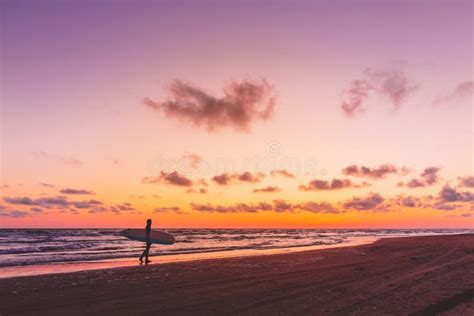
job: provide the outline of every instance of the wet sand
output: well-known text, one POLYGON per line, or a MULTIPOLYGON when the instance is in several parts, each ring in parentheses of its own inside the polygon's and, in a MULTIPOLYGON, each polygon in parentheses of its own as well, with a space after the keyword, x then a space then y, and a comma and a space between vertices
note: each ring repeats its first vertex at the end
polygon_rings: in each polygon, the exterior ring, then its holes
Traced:
MULTIPOLYGON (((343 243, 320 245, 285 248, 263 249, 242 249, 230 251, 223 251, 201 252, 192 253, 159 255, 150 257, 154 264, 157 263, 161 264, 166 263, 201 260, 206 259, 216 259, 240 257, 298 252, 310 250, 346 247, 368 244, 380 239, 376 237, 358 237, 356 238, 347 238, 343 243)), ((0 279, 21 276, 39 275, 44 274, 74 272, 88 270, 105 269, 121 267, 137 266, 137 258, 120 258, 118 259, 109 259, 94 261, 55 263, 35 265, 0 267, 0 279)), ((137 255, 141 255, 141 250, 137 255)))
POLYGON ((0 279, 0 312, 1 316, 16 315, 73 315, 96 314, 105 315, 208 314, 227 314, 276 315, 280 314, 337 315, 474 315, 474 234, 461 235, 397 238, 383 239, 370 245, 261 256, 193 261, 47 275, 0 279))

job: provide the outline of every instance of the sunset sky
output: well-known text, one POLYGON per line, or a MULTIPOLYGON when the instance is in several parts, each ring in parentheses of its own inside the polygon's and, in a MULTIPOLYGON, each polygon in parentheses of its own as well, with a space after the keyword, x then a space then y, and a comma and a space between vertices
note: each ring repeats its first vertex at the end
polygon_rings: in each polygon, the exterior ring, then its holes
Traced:
POLYGON ((278 1, 271 4, 261 1, 7 1, 1 2, 1 140, 0 227, 141 227, 151 217, 155 227, 248 227, 375 228, 474 227, 473 116, 473 1, 278 1))

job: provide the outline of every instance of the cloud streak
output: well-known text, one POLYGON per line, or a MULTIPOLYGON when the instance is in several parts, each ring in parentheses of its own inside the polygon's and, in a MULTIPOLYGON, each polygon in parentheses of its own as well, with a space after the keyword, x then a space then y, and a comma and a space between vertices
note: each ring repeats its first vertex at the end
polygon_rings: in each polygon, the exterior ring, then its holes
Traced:
POLYGON ((271 170, 270 173, 271 176, 282 176, 288 178, 295 178, 295 175, 286 170, 282 169, 278 170, 271 170))
POLYGON ((141 214, 141 212, 136 209, 131 203, 125 202, 121 204, 117 204, 110 207, 110 211, 118 215, 120 215, 124 213, 131 214, 141 214))
POLYGON ((315 202, 307 202, 305 203, 299 204, 298 206, 301 210, 313 213, 317 213, 336 214, 343 212, 339 210, 331 204, 326 202, 319 202, 321 203, 315 202))
POLYGON ((301 191, 317 191, 338 190, 348 188, 356 188, 367 187, 371 185, 366 182, 360 184, 356 184, 352 183, 350 179, 334 179, 330 181, 316 179, 311 181, 306 185, 301 185, 297 188, 301 191))
POLYGON ((101 213, 110 211, 117 214, 124 211, 132 211, 135 213, 139 212, 129 203, 118 204, 109 207, 101 201, 93 199, 85 200, 70 200, 64 196, 58 196, 54 197, 42 197, 38 198, 22 197, 3 197, 3 200, 7 203, 13 205, 26 206, 30 207, 30 211, 36 213, 41 213, 43 209, 53 210, 53 208, 62 212, 69 209, 77 213, 77 209, 82 210, 87 210, 91 213, 101 213))
POLYGON ((336 214, 343 213, 345 210, 339 210, 331 204, 326 202, 307 202, 295 204, 282 199, 272 200, 272 203, 263 202, 251 204, 245 203, 238 203, 228 206, 208 204, 199 204, 191 203, 191 207, 194 211, 208 213, 255 213, 272 211, 278 213, 291 213, 308 212, 326 214, 324 213, 336 214))
POLYGON ((65 165, 71 166, 80 167, 84 165, 84 162, 78 159, 72 157, 62 156, 64 155, 51 154, 43 151, 39 151, 37 152, 33 152, 32 154, 35 159, 40 160, 52 160, 65 165))
POLYGON ((452 103, 465 101, 469 102, 474 93, 474 81, 465 81, 460 83, 454 88, 452 92, 446 95, 436 98, 433 102, 433 106, 439 106, 447 104, 452 104, 452 103))
POLYGON ((259 211, 264 210, 261 205, 257 204, 257 205, 248 204, 244 203, 238 203, 234 205, 228 206, 207 204, 199 204, 191 203, 191 207, 194 211, 212 213, 256 213, 259 211))
POLYGON ((278 187, 274 186, 270 186, 266 187, 257 189, 254 189, 253 192, 258 193, 268 193, 279 192, 282 190, 278 187))
POLYGON ((186 212, 179 207, 175 206, 176 207, 159 207, 154 209, 153 212, 157 214, 172 214, 170 213, 182 215, 190 213, 186 212))
POLYGON ((43 182, 39 182, 39 186, 40 185, 44 187, 50 188, 54 188, 55 186, 55 185, 43 182))
POLYGON ((216 183, 223 186, 238 182, 255 183, 259 183, 265 176, 266 175, 260 172, 254 173, 248 172, 244 172, 242 173, 236 173, 232 174, 228 173, 224 173, 219 175, 214 176, 211 180, 216 183))
POLYGON ((369 97, 373 93, 386 97, 390 102, 394 109, 398 109, 403 101, 418 88, 418 84, 412 82, 405 74, 403 70, 394 68, 390 69, 374 69, 368 68, 363 73, 362 78, 352 80, 348 88, 344 90, 341 95, 341 99, 340 108, 347 117, 353 117, 366 112, 366 102, 369 97))
POLYGON ((64 194, 73 195, 93 195, 94 193, 93 191, 82 189, 75 189, 68 188, 60 190, 60 193, 64 194))
POLYGON ((193 181, 176 171, 171 172, 167 173, 168 172, 161 171, 159 176, 145 177, 142 179, 142 183, 149 184, 158 184, 163 183, 172 185, 185 187, 189 187, 193 185, 193 181))
POLYGON ((394 108, 398 108, 403 100, 405 99, 418 88, 418 84, 412 83, 401 69, 385 69, 381 70, 373 69, 367 69, 365 73, 374 88, 376 92, 388 98, 391 102, 394 108))
POLYGON ((0 217, 20 218, 24 218, 25 217, 30 216, 30 213, 26 211, 11 210, 7 211, 3 210, 0 210, 0 217))
POLYGON ((369 96, 369 93, 372 89, 371 85, 365 80, 353 80, 350 85, 350 87, 343 91, 340 106, 344 114, 349 117, 353 117, 366 111, 365 102, 369 96))
POLYGON ((187 153, 182 155, 180 160, 186 164, 192 169, 198 169, 200 164, 203 160, 203 157, 197 154, 193 153, 187 153))
POLYGON ((208 192, 206 188, 193 189, 191 188, 187 190, 186 189, 186 193, 192 193, 207 194, 208 192))

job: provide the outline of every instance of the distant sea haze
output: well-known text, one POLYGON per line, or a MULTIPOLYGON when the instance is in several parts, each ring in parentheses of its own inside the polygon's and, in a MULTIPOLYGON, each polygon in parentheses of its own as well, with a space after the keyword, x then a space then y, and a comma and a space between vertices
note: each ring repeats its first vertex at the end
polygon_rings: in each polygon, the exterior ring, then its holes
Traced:
MULTIPOLYGON (((0 267, 23 266, 56 263, 67 263, 90 261, 98 261, 106 259, 131 258, 137 257, 143 249, 144 243, 132 241, 120 235, 120 229, 0 229, 0 267)), ((426 230, 364 230, 334 229, 166 229, 176 237, 176 243, 170 246, 154 245, 151 251, 151 255, 161 255, 199 253, 248 249, 258 250, 340 244, 354 238, 450 234, 474 232, 474 230, 454 230, 450 229, 426 230)))

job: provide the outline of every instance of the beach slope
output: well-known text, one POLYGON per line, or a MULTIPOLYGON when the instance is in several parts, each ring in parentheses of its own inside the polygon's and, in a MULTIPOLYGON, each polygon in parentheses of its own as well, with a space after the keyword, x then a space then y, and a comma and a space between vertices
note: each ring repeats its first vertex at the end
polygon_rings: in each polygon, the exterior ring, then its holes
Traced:
POLYGON ((405 315, 409 314, 430 315, 474 315, 474 234, 384 239, 369 245, 285 254, 164 264, 5 279, 0 280, 0 315, 80 315, 89 314, 112 315, 201 314, 251 314, 374 315, 405 315))

